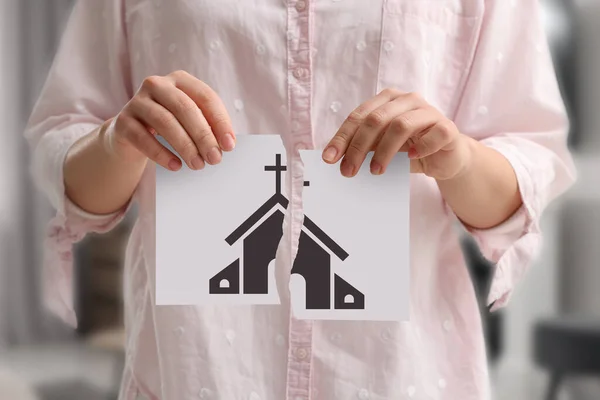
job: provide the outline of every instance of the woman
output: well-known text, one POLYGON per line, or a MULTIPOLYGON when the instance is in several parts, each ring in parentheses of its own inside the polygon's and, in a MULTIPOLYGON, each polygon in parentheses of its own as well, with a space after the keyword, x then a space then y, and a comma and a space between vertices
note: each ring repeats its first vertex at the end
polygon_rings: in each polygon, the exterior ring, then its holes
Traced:
MULTIPOLYGON (((484 399, 489 397, 485 352, 477 303, 452 222, 458 219, 474 235, 486 256, 497 264, 489 300, 495 309, 504 305, 540 245, 539 218, 547 203, 569 187, 575 173, 566 145, 567 121, 545 40, 538 1, 458 0, 261 0, 81 1, 77 4, 27 133, 33 150, 35 175, 59 212, 51 225, 47 258, 49 305, 67 321, 75 323, 71 297, 71 244, 90 231, 107 231, 118 223, 133 200, 139 203, 139 216, 129 243, 125 268, 127 359, 120 399, 369 399, 484 399), (339 165, 342 175, 353 177, 368 151, 375 151, 370 171, 380 175, 396 152, 405 150, 411 159, 411 320, 407 323, 330 321, 300 321, 289 315, 289 304, 275 306, 203 307, 156 307, 154 301, 154 168, 198 170, 227 161, 226 151, 235 151, 236 135, 248 133, 281 134, 287 147, 292 191, 287 221, 302 218, 300 192, 303 182, 299 148, 323 149, 324 161, 339 165), (170 152, 156 140, 157 133, 170 143, 176 152, 170 152)), ((291 247, 298 240, 297 228, 282 238, 291 247)))

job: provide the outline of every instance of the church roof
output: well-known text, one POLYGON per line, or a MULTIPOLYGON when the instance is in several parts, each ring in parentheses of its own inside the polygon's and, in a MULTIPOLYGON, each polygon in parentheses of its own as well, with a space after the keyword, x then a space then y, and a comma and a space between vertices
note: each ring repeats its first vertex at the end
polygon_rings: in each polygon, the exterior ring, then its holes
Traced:
MULTIPOLYGON (((278 204, 287 209, 289 202, 287 198, 280 193, 276 193, 259 208, 237 228, 225 239, 228 244, 232 245, 248 232, 258 221, 266 215, 278 204)), ((342 248, 330 237, 322 230, 309 218, 305 214, 304 219, 303 226, 316 237, 332 252, 340 259, 343 261, 348 257, 348 253, 342 248)))

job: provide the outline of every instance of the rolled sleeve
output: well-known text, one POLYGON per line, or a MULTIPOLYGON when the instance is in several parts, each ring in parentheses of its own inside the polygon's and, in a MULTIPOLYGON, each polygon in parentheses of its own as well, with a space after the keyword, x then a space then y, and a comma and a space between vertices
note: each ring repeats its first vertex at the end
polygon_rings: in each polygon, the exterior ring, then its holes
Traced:
POLYGON ((44 299, 47 307, 71 326, 77 326, 73 303, 73 259, 72 246, 90 232, 104 233, 110 230, 122 220, 131 203, 115 213, 108 215, 93 215, 79 208, 66 197, 63 168, 67 152, 79 139, 95 130, 105 121, 115 116, 131 97, 129 59, 123 25, 121 0, 99 1, 80 0, 75 4, 47 79, 27 125, 25 136, 29 143, 32 155, 31 172, 36 186, 46 195, 57 214, 49 223, 44 245, 43 271, 44 281, 44 299))
POLYGON ((510 218, 494 228, 481 230, 464 227, 471 233, 485 257, 496 264, 488 299, 493 311, 507 305, 514 289, 541 250, 542 238, 539 223, 544 210, 549 203, 569 188, 575 179, 575 169, 567 145, 569 125, 542 23, 540 6, 538 0, 523 0, 518 8, 505 1, 486 0, 486 9, 472 68, 455 120, 460 130, 503 155, 510 163, 517 179, 522 205, 510 218))

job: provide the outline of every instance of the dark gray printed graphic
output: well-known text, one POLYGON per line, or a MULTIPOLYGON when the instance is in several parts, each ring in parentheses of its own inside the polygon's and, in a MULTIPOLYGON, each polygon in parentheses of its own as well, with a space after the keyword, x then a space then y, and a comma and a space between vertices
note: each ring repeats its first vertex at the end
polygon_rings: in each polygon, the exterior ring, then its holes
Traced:
MULTIPOLYGON (((289 201, 281 192, 282 172, 286 172, 286 167, 281 162, 281 154, 276 154, 276 163, 263 169, 268 172, 275 172, 275 194, 261 206, 224 240, 232 247, 244 236, 242 247, 243 256, 241 263, 239 258, 212 277, 209 283, 209 294, 239 294, 242 290, 244 294, 269 294, 269 264, 276 257, 277 248, 283 234, 282 230, 284 214, 277 206, 287 209, 289 201), (240 276, 243 267, 243 285, 240 289, 240 276)), ((305 283, 306 303, 306 310, 323 310, 332 309, 331 289, 332 271, 330 263, 332 255, 343 261, 350 255, 308 217, 304 215, 304 221, 299 240, 298 251, 291 272, 303 277, 305 283)), ((341 310, 348 309, 365 309, 365 295, 335 273, 334 284, 333 308, 341 310)), ((310 186, 308 181, 303 186, 310 186)))

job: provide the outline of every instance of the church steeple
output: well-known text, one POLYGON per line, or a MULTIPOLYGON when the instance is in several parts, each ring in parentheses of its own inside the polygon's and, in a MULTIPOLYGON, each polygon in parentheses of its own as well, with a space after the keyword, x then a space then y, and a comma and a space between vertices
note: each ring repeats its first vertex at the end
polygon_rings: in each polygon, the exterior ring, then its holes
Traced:
POLYGON ((281 174, 282 172, 287 170, 286 166, 281 164, 281 154, 276 154, 276 164, 273 166, 265 166, 265 171, 275 171, 276 173, 276 194, 281 194, 281 174))
MULTIPOLYGON (((276 161, 275 165, 267 166, 263 167, 265 171, 276 171, 276 194, 281 194, 281 178, 282 172, 287 171, 287 167, 281 164, 281 154, 276 154, 276 161)), ((303 185, 306 187, 310 185, 310 181, 304 181, 303 185)))

